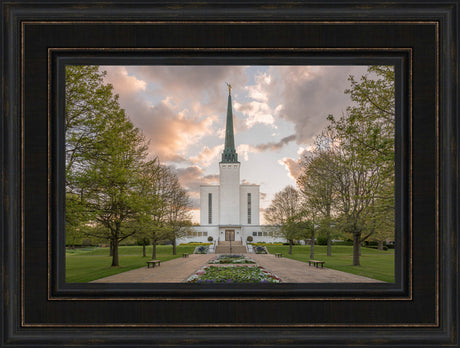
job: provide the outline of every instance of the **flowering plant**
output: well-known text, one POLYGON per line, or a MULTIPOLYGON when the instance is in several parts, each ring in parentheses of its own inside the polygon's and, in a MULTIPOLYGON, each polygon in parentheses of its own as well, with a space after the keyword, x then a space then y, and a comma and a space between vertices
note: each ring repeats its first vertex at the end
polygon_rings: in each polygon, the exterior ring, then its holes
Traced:
POLYGON ((201 284, 212 283, 280 283, 281 279, 272 273, 260 266, 238 266, 206 266, 187 279, 187 283, 197 283, 201 284))

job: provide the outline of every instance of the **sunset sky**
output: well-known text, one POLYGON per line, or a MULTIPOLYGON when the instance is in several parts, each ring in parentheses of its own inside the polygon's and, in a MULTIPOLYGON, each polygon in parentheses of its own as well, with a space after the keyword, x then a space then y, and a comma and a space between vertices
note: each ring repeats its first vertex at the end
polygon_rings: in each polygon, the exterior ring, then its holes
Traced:
MULTIPOLYGON (((303 153, 327 124, 326 117, 330 114, 340 116, 351 103, 349 96, 344 94, 344 90, 349 87, 348 76, 353 74, 357 79, 366 72, 367 66, 105 66, 100 69, 107 71, 106 82, 111 83, 120 98, 119 102, 135 126, 139 128, 150 142, 149 150, 153 157, 157 155, 162 163, 175 168, 182 184, 188 191, 192 200, 194 221, 199 223, 199 184, 218 184, 219 163, 224 145, 225 124, 228 90, 225 82, 232 84, 232 95, 235 132, 235 143, 241 166, 241 181, 260 185, 261 199, 261 209, 268 207, 274 194, 288 185, 294 185, 299 169, 297 162, 303 153)), ((263 211, 261 211, 261 221, 263 224, 263 211)))

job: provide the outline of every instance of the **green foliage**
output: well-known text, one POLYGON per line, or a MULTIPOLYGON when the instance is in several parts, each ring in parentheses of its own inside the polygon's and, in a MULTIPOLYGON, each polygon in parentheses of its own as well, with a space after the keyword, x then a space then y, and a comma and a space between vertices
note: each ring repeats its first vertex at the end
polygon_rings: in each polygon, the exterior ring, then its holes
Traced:
POLYGON ((130 121, 118 101, 118 96, 114 95, 112 86, 104 83, 105 72, 101 72, 97 66, 76 66, 68 65, 66 69, 65 99, 66 105, 66 244, 74 244, 83 237, 89 237, 110 242, 113 248, 113 266, 118 266, 118 245, 132 236, 142 239, 149 239, 155 246, 160 240, 169 239, 174 243, 173 253, 175 253, 175 239, 182 235, 184 226, 190 225, 188 213, 189 209, 189 199, 173 171, 159 164, 159 159, 147 160, 147 143, 141 133, 130 121))
POLYGON ((321 246, 327 245, 328 239, 328 237, 326 236, 321 236, 317 237, 316 241, 318 245, 323 245, 321 246))
MULTIPOLYGON (((370 237, 382 240, 394 236, 394 177, 395 109, 394 70, 392 66, 371 66, 358 82, 352 75, 349 79, 351 87, 344 92, 349 95, 353 103, 340 118, 330 115, 328 119, 330 124, 317 138, 312 150, 302 161, 303 171, 297 182, 303 195, 310 214, 321 229, 332 224, 324 221, 332 221, 345 237, 353 239, 355 245, 353 265, 359 265, 359 245, 370 237)), ((332 231, 327 229, 323 232, 330 238, 332 231)))
POLYGON ((149 245, 150 243, 150 239, 146 237, 142 238, 138 238, 136 241, 136 245, 141 245, 139 246, 145 245, 149 245))

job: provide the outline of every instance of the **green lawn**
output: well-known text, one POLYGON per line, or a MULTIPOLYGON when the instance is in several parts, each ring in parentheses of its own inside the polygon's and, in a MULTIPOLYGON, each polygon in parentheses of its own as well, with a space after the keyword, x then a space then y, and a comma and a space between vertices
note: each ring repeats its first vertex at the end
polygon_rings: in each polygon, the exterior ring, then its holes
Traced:
MULTIPOLYGON (((93 248, 66 250, 66 282, 73 283, 86 282, 146 266, 146 261, 151 259, 152 247, 147 246, 147 257, 142 257, 142 246, 120 246, 119 251, 119 267, 111 267, 112 258, 110 257, 108 248, 93 248)), ((352 246, 332 245, 332 256, 326 256, 326 246, 315 245, 315 259, 325 261, 325 267, 389 282, 394 282, 394 250, 381 251, 368 248, 362 248, 362 254, 360 258, 361 266, 352 266, 352 246)), ((278 246, 266 245, 270 253, 282 253, 284 257, 306 262, 310 259, 310 246, 294 246, 292 255, 288 254, 289 246, 278 246)), ((172 246, 163 246, 157 246, 157 259, 165 261, 182 256, 182 253, 192 253, 196 245, 187 245, 177 246, 177 255, 172 255, 172 246)))
MULTIPOLYGON (((152 250, 152 246, 146 247, 146 258, 142 257, 142 246, 119 246, 119 267, 111 267, 112 259, 109 255, 109 248, 100 248, 96 247, 80 249, 71 249, 66 251, 66 282, 73 283, 87 282, 108 276, 124 272, 141 267, 146 266, 146 261, 151 259, 152 250)), ((187 245, 177 246, 177 255, 172 255, 172 245, 162 245, 157 247, 157 259, 164 261, 170 260, 182 256, 182 253, 192 253, 197 245, 187 245)))
MULTIPOLYGON (((326 256, 326 246, 315 245, 314 260, 326 261, 324 266, 328 268, 346 272, 388 282, 394 282, 394 250, 381 251, 369 248, 361 248, 360 266, 352 266, 352 246, 332 245, 332 256, 326 256)), ((285 245, 279 246, 273 246, 268 244, 266 247, 270 253, 282 253, 284 257, 306 262, 310 259, 310 246, 293 245, 293 250, 291 255, 288 254, 289 246, 285 245)))

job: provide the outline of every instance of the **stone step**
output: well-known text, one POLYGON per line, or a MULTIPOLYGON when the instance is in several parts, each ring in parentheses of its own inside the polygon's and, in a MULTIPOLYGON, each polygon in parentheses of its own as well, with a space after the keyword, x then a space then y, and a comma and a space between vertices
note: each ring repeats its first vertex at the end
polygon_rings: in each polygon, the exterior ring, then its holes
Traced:
MULTIPOLYGON (((230 241, 220 241, 219 240, 218 245, 223 246, 228 246, 230 245, 230 241)), ((242 244, 242 242, 240 241, 232 241, 231 244, 233 246, 241 246, 242 244)))
POLYGON ((215 250, 215 253, 218 254, 230 254, 228 253, 236 254, 240 254, 247 253, 246 249, 247 248, 241 245, 239 246, 233 246, 233 242, 232 244, 232 248, 230 252, 230 246, 226 246, 218 245, 215 250))

